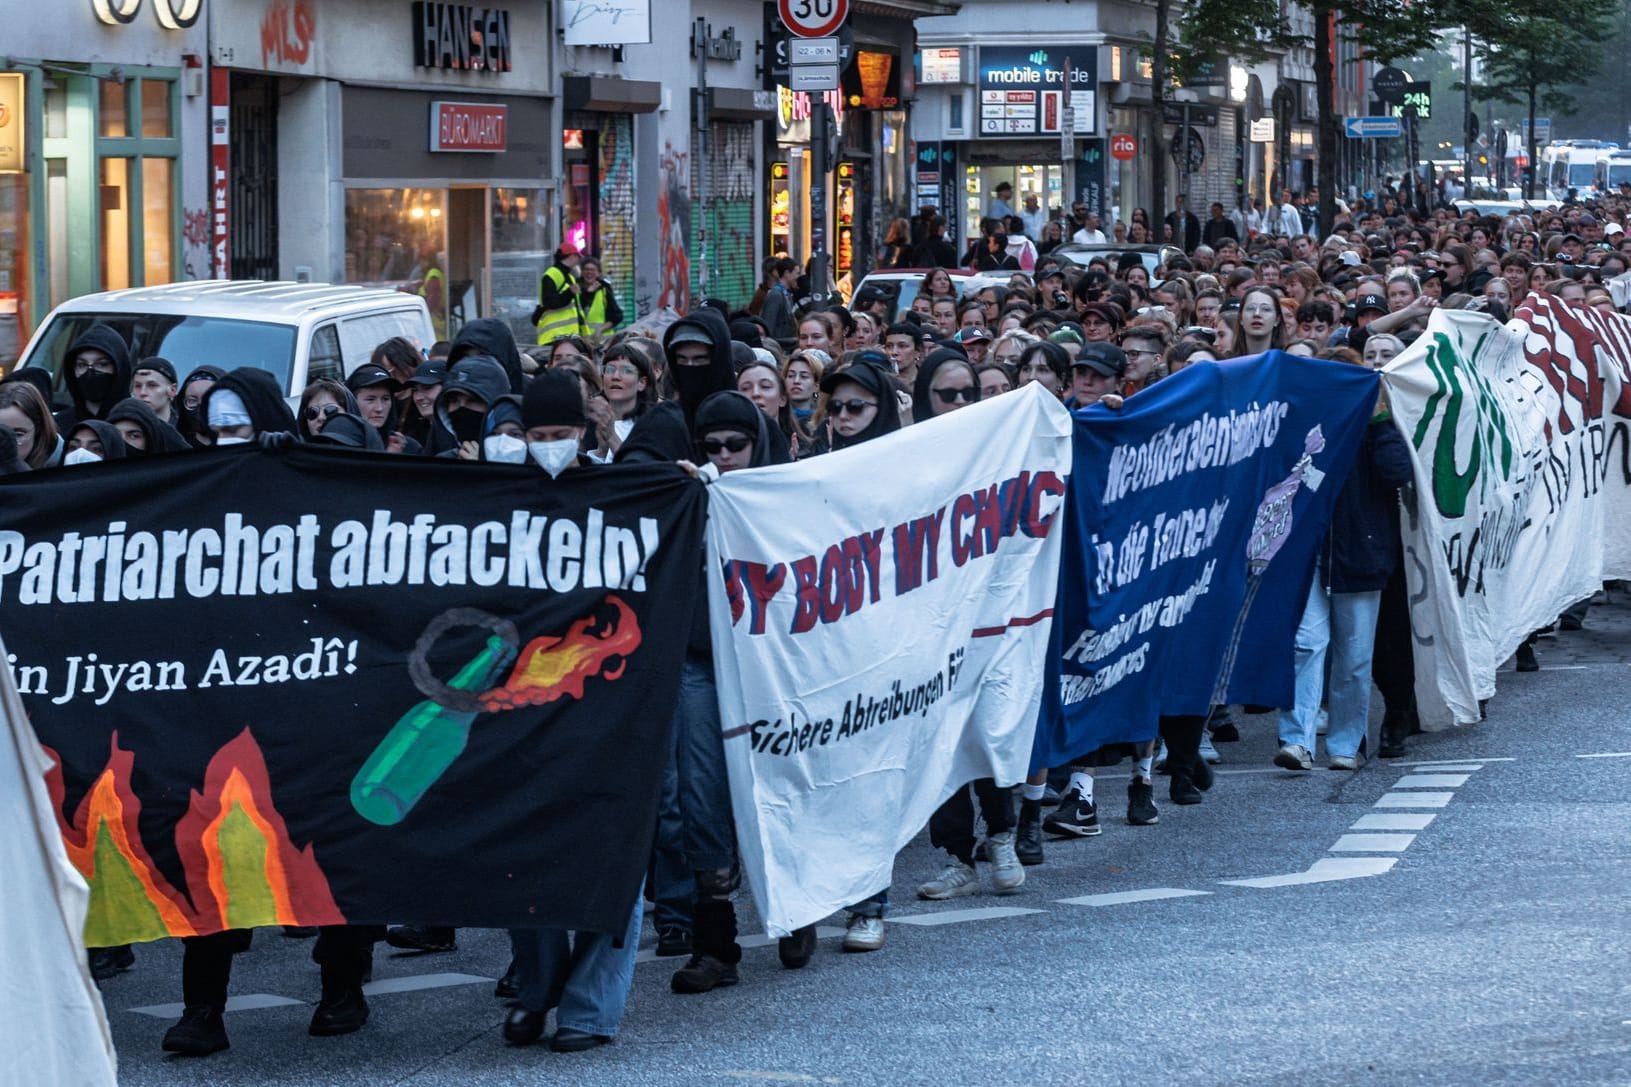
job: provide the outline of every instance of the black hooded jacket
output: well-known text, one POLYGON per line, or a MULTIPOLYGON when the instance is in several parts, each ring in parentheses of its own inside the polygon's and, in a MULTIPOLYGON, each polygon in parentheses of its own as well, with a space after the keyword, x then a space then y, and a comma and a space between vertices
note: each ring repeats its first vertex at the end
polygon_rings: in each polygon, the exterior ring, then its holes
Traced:
POLYGON ((837 450, 865 442, 900 429, 900 411, 894 395, 899 386, 893 375, 870 361, 862 359, 843 371, 825 376, 822 383, 824 391, 832 392, 840 382, 848 381, 861 385, 877 401, 878 409, 871 423, 859 433, 850 437, 842 436, 835 428, 832 432, 832 449, 837 450))
POLYGON ((614 455, 614 463, 670 463, 693 458, 693 446, 681 406, 673 401, 665 401, 652 406, 638 417, 633 428, 614 455))
MULTIPOLYGON (((434 410, 435 425, 432 432, 430 447, 444 453, 457 449, 458 444, 445 405, 445 399, 451 391, 461 391, 481 399, 487 406, 489 411, 504 397, 511 393, 503 366, 491 356, 468 354, 452 367, 439 392, 434 410)), ((487 433, 484 424, 483 437, 487 433)))
POLYGON ((222 367, 206 364, 196 367, 186 375, 178 385, 178 395, 174 405, 178 430, 194 447, 204 447, 199 435, 205 430, 205 418, 201 413, 202 403, 191 412, 184 407, 185 389, 193 382, 204 377, 216 383, 228 372, 222 367))
POLYGON ((321 430, 309 440, 311 444, 338 446, 344 448, 373 452, 384 452, 384 444, 376 428, 370 425, 359 415, 348 413, 339 413, 326 419, 321 430))
POLYGON ((723 430, 735 431, 753 439, 754 451, 748 467, 756 468, 779 463, 788 463, 790 459, 786 445, 777 427, 746 395, 736 391, 725 391, 712 394, 704 400, 697 410, 693 431, 698 446, 697 455, 699 464, 705 459, 700 449, 701 440, 707 433, 723 430))
POLYGON ((106 421, 115 424, 121 421, 134 422, 146 435, 146 449, 141 451, 131 447, 129 451, 133 457, 168 452, 190 451, 192 446, 177 429, 157 417, 150 407, 143 402, 134 398, 127 398, 116 404, 107 414, 106 421))
POLYGON ((33 385, 40 393, 48 407, 53 400, 52 375, 46 368, 37 366, 27 366, 15 370, 0 379, 0 383, 22 381, 33 385))
POLYGON ((482 318, 465 323, 453 341, 446 362, 450 370, 464 357, 476 355, 489 356, 498 362, 506 374, 509 387, 506 391, 517 394, 523 393, 525 379, 520 360, 520 354, 513 334, 507 324, 496 318, 482 318))
POLYGON ((114 425, 105 420, 81 420, 64 433, 71 439, 73 431, 83 428, 91 429, 97 436, 103 449, 102 461, 122 460, 126 458, 128 450, 121 434, 114 425))
POLYGON ((966 368, 974 382, 974 400, 979 400, 979 385, 977 373, 971 362, 961 352, 950 349, 938 349, 930 354, 919 366, 913 387, 913 419, 916 424, 935 418, 935 405, 930 385, 937 371, 947 365, 960 365, 966 368))
POLYGON ((723 316, 715 308, 704 306, 671 325, 664 335, 663 347, 668 363, 668 369, 688 424, 694 421, 698 406, 712 393, 735 390, 735 377, 729 328, 723 316), (683 366, 674 364, 673 340, 685 328, 699 329, 708 337, 712 350, 712 360, 708 366, 683 366))
POLYGON ((244 403, 256 435, 280 432, 286 432, 295 435, 299 433, 294 415, 283 398, 281 385, 274 375, 260 368, 240 367, 225 374, 206 393, 200 405, 200 426, 208 430, 209 402, 219 391, 226 389, 237 393, 244 403))
POLYGON ((71 344, 63 359, 63 368, 65 385, 72 399, 72 406, 57 414, 59 429, 66 430, 78 422, 88 418, 103 419, 115 403, 128 396, 132 373, 129 349, 123 338, 110 326, 98 323, 91 326, 71 344), (87 349, 99 350, 110 357, 115 367, 109 390, 101 399, 96 412, 90 413, 73 363, 78 353, 87 349))

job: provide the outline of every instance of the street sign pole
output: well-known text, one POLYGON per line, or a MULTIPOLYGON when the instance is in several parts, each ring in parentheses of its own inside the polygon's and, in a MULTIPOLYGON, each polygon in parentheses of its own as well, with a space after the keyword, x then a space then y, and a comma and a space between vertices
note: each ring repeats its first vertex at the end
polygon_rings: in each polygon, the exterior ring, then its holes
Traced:
POLYGON ((827 252, 828 158, 828 107, 823 92, 813 92, 810 119, 811 174, 810 197, 810 211, 811 261, 809 270, 812 301, 819 307, 824 305, 827 297, 829 256, 827 252))
POLYGON ((843 59, 839 43, 835 39, 829 48, 814 39, 825 39, 840 34, 848 15, 849 0, 778 0, 777 9, 783 25, 810 49, 809 55, 800 57, 800 44, 791 45, 790 87, 807 89, 812 94, 810 150, 812 162, 810 187, 811 253, 809 270, 812 302, 822 306, 828 297, 830 262, 827 225, 830 169, 830 112, 824 92, 838 89, 838 78, 843 59), (808 74, 816 67, 823 69, 815 79, 808 74))
POLYGON ((1076 191, 1075 160, 1075 118, 1072 88, 1072 61, 1068 56, 1064 59, 1061 119, 1061 240, 1067 243, 1070 239, 1070 210, 1073 205, 1076 191))

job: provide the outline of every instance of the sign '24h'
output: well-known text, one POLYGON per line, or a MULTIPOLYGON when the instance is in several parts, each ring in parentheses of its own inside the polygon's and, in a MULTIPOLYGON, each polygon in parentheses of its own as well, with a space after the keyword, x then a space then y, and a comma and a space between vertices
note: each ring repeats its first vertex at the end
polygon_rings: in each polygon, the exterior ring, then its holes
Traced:
MULTIPOLYGON (((176 30, 189 28, 197 22, 203 6, 203 0, 152 0, 152 7, 159 22, 165 29, 176 30)), ((109 25, 128 25, 135 20, 142 6, 142 0, 91 0, 93 10, 100 21, 109 25)))

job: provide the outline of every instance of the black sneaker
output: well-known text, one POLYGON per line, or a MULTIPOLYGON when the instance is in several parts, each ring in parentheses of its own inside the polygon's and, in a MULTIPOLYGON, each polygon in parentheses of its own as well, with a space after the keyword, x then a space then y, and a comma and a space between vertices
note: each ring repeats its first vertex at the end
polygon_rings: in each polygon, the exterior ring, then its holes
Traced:
POLYGON ((1190 805, 1202 803, 1203 795, 1190 775, 1180 774, 1174 774, 1171 780, 1169 788, 1169 798, 1175 803, 1181 805, 1190 805))
POLYGON ((309 1034, 317 1037, 336 1036, 357 1032, 369 1019, 369 1007, 360 987, 353 987, 324 993, 315 1011, 309 1026, 309 1034))
POLYGON ((693 955, 689 962, 671 977, 671 990, 676 993, 687 994, 697 994, 709 992, 715 988, 737 984, 740 978, 736 964, 727 964, 712 956, 698 953, 693 955))
POLYGON ((162 1049, 166 1052, 187 1056, 205 1056, 230 1048, 220 1010, 207 1005, 194 1005, 185 1008, 180 1021, 166 1032, 162 1042, 162 1049))
POLYGON ((1136 776, 1129 783, 1128 794, 1127 823, 1133 826, 1143 826, 1154 825, 1159 822, 1159 813, 1153 801, 1153 784, 1136 776))
POLYGON ((786 969, 799 969, 807 965, 814 953, 817 941, 816 925, 807 925, 795 930, 792 934, 778 939, 778 956, 781 963, 786 969))
POLYGON ((1022 800, 1015 832, 1015 852, 1023 866, 1034 866, 1044 863, 1043 842, 1041 827, 1042 817, 1041 812, 1042 802, 1022 800))
POLYGON ((1532 645, 1527 643, 1520 644, 1516 651, 1516 672, 1531 672, 1538 671, 1540 667, 1532 645))
POLYGON ((130 970, 134 965, 135 960, 133 952, 128 944, 111 947, 90 949, 88 953, 89 968, 95 981, 99 983, 109 980, 121 972, 130 970))
POLYGON ((387 944, 398 949, 430 953, 437 952, 452 952, 456 950, 455 934, 457 929, 448 927, 417 925, 404 925, 390 928, 385 937, 387 944))
POLYGON ((1064 795, 1058 808, 1042 820, 1042 827, 1047 833, 1061 837, 1083 837, 1099 835, 1101 829, 1095 806, 1090 800, 1086 800, 1078 790, 1070 789, 1064 795))
POLYGON ((656 957, 664 957, 689 956, 693 950, 693 938, 690 930, 673 926, 660 928, 655 952, 656 957))
POLYGON ((1214 743, 1222 743, 1237 742, 1241 739, 1238 727, 1231 716, 1220 718, 1211 730, 1211 737, 1214 743))

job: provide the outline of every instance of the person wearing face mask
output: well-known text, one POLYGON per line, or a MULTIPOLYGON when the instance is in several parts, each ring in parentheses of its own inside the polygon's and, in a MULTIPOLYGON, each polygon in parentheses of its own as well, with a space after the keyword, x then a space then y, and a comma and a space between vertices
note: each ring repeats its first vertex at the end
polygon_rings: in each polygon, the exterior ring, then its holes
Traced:
POLYGON ((664 335, 663 346, 677 398, 685 414, 688 425, 694 421, 697 408, 711 393, 736 389, 729 328, 723 317, 710 307, 702 307, 671 325, 664 335))
POLYGON ((128 347, 123 338, 110 326, 98 323, 91 326, 71 343, 63 361, 65 385, 72 399, 72 404, 57 414, 58 427, 65 433, 77 422, 88 419, 103 419, 114 403, 128 395, 132 374, 128 347))
POLYGON ((435 408, 438 433, 447 435, 449 440, 441 442, 446 448, 439 456, 475 460, 480 459, 482 438, 487 434, 485 423, 488 410, 510 391, 501 363, 490 356, 470 354, 454 364, 438 396, 435 408))
POLYGON ((203 398, 211 386, 222 378, 227 372, 222 368, 211 365, 202 365, 189 372, 179 385, 179 398, 177 404, 177 428, 192 445, 199 448, 209 445, 211 440, 202 411, 203 398))
POLYGON ((103 420, 85 420, 72 427, 68 432, 67 447, 64 464, 68 466, 126 459, 127 447, 117 427, 103 420))
POLYGON ((205 423, 205 430, 216 447, 246 443, 263 434, 288 433, 292 439, 298 430, 295 418, 285 402, 278 380, 269 372, 255 368, 243 367, 228 372, 205 392, 200 409, 205 423))
POLYGON ((593 466, 599 462, 582 452, 582 443, 589 424, 585 411, 581 383, 568 371, 555 370, 542 373, 531 382, 521 400, 520 417, 525 445, 524 456, 554 477, 569 469, 593 466))
POLYGON ((134 398, 128 398, 116 404, 109 412, 106 421, 117 427, 126 444, 131 458, 160 453, 189 451, 193 448, 174 427, 162 421, 145 402, 134 398))
MULTIPOLYGON (((482 318, 465 323, 449 346, 445 364, 449 372, 459 361, 472 356, 484 356, 496 363, 505 374, 507 387, 493 394, 495 398, 502 393, 522 394, 525 380, 520 353, 514 337, 507 324, 496 318, 482 318)), ((427 439, 423 443, 426 455, 441 455, 456 444, 448 431, 432 422, 427 439)))

